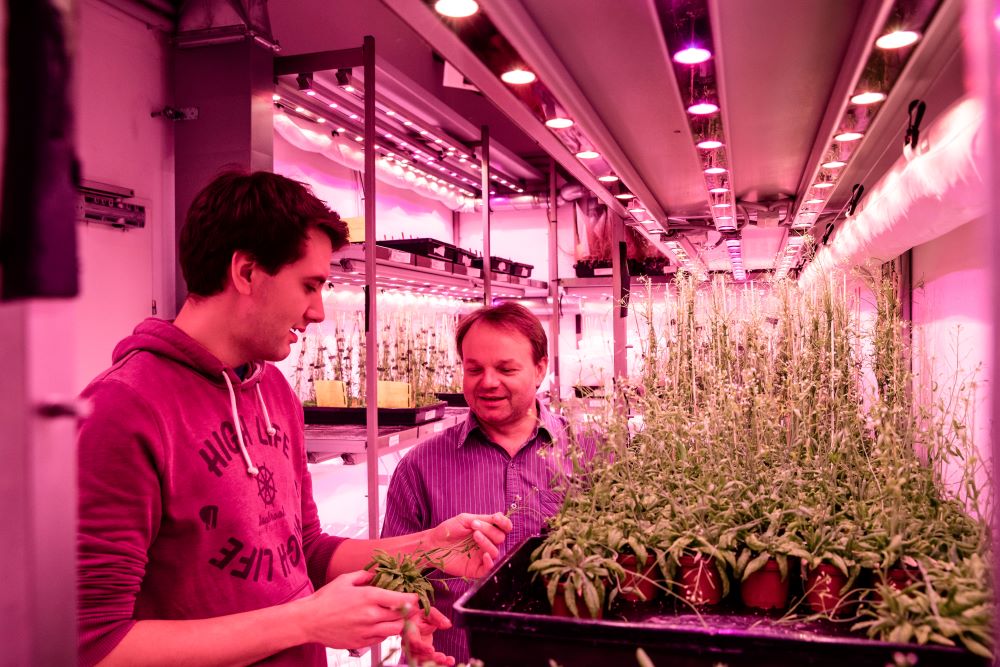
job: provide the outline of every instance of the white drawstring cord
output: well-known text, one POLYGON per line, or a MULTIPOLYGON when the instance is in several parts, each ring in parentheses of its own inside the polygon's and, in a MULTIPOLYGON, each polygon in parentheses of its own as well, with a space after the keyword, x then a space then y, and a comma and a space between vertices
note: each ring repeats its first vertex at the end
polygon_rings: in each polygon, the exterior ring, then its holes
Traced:
POLYGON ((241 425, 238 414, 235 393, 233 385, 226 372, 223 370, 222 375, 228 387, 231 401, 231 407, 234 423, 234 429, 236 432, 238 443, 243 457, 247 465, 247 473, 255 477, 259 472, 258 468, 254 466, 244 442, 241 425))
POLYGON ((266 405, 264 401, 260 387, 259 381, 255 386, 256 392, 263 414, 267 428, 267 435, 272 436, 276 435, 276 430, 271 423, 266 405))

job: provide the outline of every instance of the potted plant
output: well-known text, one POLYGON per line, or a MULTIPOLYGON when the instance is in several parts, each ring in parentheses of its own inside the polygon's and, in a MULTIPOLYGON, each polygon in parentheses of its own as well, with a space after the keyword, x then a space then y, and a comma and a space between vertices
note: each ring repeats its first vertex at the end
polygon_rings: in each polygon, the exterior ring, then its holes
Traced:
POLYGON ((608 590, 610 582, 616 578, 621 581, 626 573, 616 561, 614 552, 605 546, 592 541, 582 541, 561 533, 551 533, 532 556, 532 562, 528 569, 545 582, 546 594, 554 615, 596 619, 601 618, 608 602, 608 590))

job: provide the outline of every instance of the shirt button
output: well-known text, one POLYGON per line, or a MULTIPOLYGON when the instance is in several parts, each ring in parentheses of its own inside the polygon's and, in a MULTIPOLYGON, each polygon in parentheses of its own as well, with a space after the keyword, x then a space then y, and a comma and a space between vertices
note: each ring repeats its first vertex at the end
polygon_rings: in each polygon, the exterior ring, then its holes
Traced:
POLYGON ((515 502, 510 504, 510 509, 517 509, 517 503, 515 502))

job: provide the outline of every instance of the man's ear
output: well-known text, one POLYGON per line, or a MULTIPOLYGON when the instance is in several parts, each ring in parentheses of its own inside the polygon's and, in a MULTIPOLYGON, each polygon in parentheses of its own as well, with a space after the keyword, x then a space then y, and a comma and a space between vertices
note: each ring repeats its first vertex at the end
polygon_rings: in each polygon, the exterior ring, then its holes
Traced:
POLYGON ((536 390, 540 385, 546 376, 548 365, 548 357, 543 357, 535 367, 536 375, 535 386, 536 384, 536 390))
POLYGON ((238 250, 234 252, 231 259, 230 272, 230 278, 236 290, 239 294, 248 295, 252 292, 252 279, 257 268, 255 260, 247 252, 238 250))

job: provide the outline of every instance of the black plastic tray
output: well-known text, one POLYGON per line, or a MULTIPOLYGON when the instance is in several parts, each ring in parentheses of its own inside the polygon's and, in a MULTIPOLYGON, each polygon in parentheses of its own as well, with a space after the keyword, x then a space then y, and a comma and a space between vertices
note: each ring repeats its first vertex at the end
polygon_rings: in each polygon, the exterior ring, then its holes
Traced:
POLYGON ((391 248, 394 248, 420 255, 454 261, 455 257, 455 248, 450 244, 430 238, 418 238, 414 239, 398 239, 380 240, 376 244, 391 248))
POLYGON ((887 643, 865 639, 829 623, 778 624, 771 616, 721 609, 703 613, 700 619, 687 609, 676 610, 671 602, 615 603, 602 620, 585 620, 551 616, 543 587, 527 570, 531 553, 543 539, 534 536, 512 551, 488 574, 454 604, 459 625, 466 627, 472 656, 483 660, 488 667, 549 667, 551 659, 564 667, 634 666, 636 649, 642 647, 657 667, 691 666, 708 667, 721 663, 728 667, 789 665, 875 667, 897 664, 896 656, 916 658, 908 663, 924 667, 986 666, 989 662, 961 648, 887 643))
POLYGON ((517 262, 511 262, 511 267, 510 274, 522 278, 528 278, 532 275, 533 265, 517 262))
MULTIPOLYGON (((418 425, 444 417, 447 404, 444 400, 430 405, 413 408, 378 408, 378 419, 380 425, 418 425)), ((305 424, 323 424, 327 425, 350 424, 365 424, 367 420, 367 407, 326 407, 304 406, 304 412, 305 424)))
POLYGON ((445 401, 449 407, 468 407, 468 404, 464 394, 460 393, 439 392, 434 395, 439 399, 445 401))
MULTIPOLYGON (((491 270, 498 273, 511 274, 512 263, 511 260, 493 256, 491 258, 491 270)), ((483 257, 474 257, 472 265, 475 268, 483 268, 483 257)))

